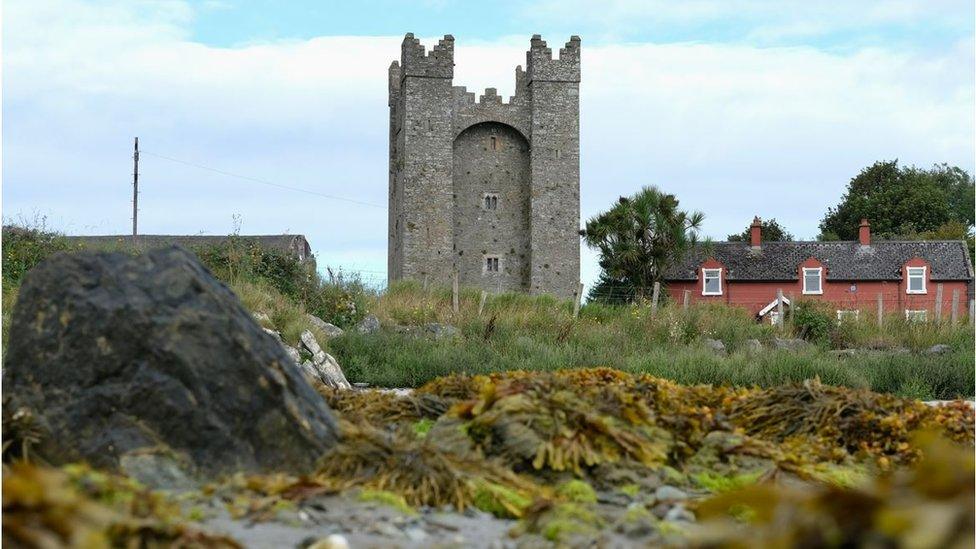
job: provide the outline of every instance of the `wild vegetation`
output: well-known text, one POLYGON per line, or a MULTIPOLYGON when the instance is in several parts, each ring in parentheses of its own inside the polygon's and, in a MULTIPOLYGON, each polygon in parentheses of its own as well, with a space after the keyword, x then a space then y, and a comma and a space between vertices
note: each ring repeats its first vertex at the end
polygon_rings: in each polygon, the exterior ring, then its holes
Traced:
POLYGON ((765 387, 819 377, 824 383, 898 394, 923 399, 944 399, 973 396, 973 328, 967 324, 911 323, 894 314, 880 327, 870 318, 840 323, 814 303, 802 304, 782 329, 756 322, 745 310, 718 305, 663 306, 654 314, 649 304, 612 305, 595 302, 584 304, 574 320, 572 304, 548 297, 507 294, 489 296, 479 316, 479 291, 461 291, 459 313, 453 314, 450 289, 424 290, 415 283, 401 283, 376 297, 371 309, 385 326, 421 326, 433 322, 455 325, 460 335, 450 338, 420 338, 408 330, 389 329, 370 336, 349 333, 328 343, 350 379, 382 386, 416 386, 450 373, 486 374, 511 370, 551 371, 569 367, 611 367, 635 374, 645 373, 689 384, 706 383, 765 387), (811 344, 804 349, 775 349, 775 338, 805 337, 811 344), (704 338, 720 340, 729 351, 718 354, 705 345, 704 338), (948 344, 949 350, 941 355, 923 354, 926 349, 938 343, 948 344), (831 352, 850 348, 862 349, 851 356, 831 352), (754 351, 745 343, 754 338, 764 347, 754 351))
MULTIPOLYGON (((196 247, 191 250, 216 277, 234 290, 248 309, 269 315, 271 325, 281 332, 284 339, 294 345, 303 330, 318 331, 305 315, 312 314, 339 327, 353 326, 364 316, 372 298, 371 292, 357 280, 336 272, 326 279, 308 265, 282 253, 261 248, 258 244, 245 238, 232 235, 224 244, 196 247)), ((5 226, 3 230, 3 333, 5 337, 13 304, 16 299, 18 288, 26 273, 37 264, 54 253, 83 249, 79 243, 72 243, 61 235, 44 229, 43 225, 36 223, 28 227, 5 226)), ((117 245, 103 246, 101 250, 138 253, 120 241, 117 245)))
POLYGON ((971 174, 958 167, 938 164, 929 169, 901 166, 895 161, 878 161, 863 170, 848 183, 847 190, 837 205, 828 209, 820 224, 821 240, 856 240, 860 220, 865 218, 870 221, 873 232, 880 238, 895 240, 967 240, 973 258, 974 201, 976 197, 976 184, 971 174))
MULTIPOLYGON (((782 329, 758 323, 744 310, 718 305, 694 305, 687 310, 667 304, 654 313, 647 301, 628 304, 584 303, 577 318, 573 317, 573 304, 545 296, 509 294, 489 295, 479 315, 480 292, 462 289, 458 314, 453 313, 451 291, 444 288, 423 289, 418 283, 399 283, 378 294, 354 279, 338 275, 326 280, 290 258, 264 251, 242 239, 233 239, 225 245, 196 251, 207 266, 235 291, 249 310, 268 315, 267 325, 281 332, 285 340, 294 343, 305 328, 319 334, 306 315, 310 313, 346 329, 368 314, 375 314, 385 328, 376 334, 364 335, 352 330, 327 342, 327 350, 336 356, 350 381, 386 387, 417 387, 440 376, 456 373, 487 374, 512 370, 551 371, 575 367, 610 367, 637 374, 649 374, 683 383, 766 387, 818 377, 826 384, 862 388, 920 399, 972 398, 973 394, 974 331, 971 324, 912 323, 897 315, 886 318, 881 327, 868 315, 841 323, 814 302, 801 303, 782 329), (457 337, 418 337, 416 329, 431 323, 449 324, 459 328, 457 337), (775 338, 801 337, 811 342, 807 348, 792 350, 775 349, 775 338), (728 352, 718 354, 705 345, 705 339, 721 340, 728 352), (934 344, 946 344, 950 348, 942 354, 923 354, 934 344), (851 356, 831 352, 851 348, 861 350, 851 356), (746 341, 759 340, 763 350, 752 350, 746 341)), ((67 241, 44 231, 6 232, 3 241, 4 334, 20 280, 28 269, 52 253, 68 248, 67 241)))

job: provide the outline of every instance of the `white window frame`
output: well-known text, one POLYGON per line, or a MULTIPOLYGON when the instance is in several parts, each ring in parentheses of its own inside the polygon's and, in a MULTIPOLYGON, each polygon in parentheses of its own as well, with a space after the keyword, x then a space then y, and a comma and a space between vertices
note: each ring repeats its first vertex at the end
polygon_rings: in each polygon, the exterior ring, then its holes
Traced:
POLYGON ((802 268, 802 291, 803 295, 822 295, 824 283, 823 278, 823 267, 813 267, 809 268, 802 268), (815 271, 819 280, 819 289, 816 291, 810 291, 807 287, 807 275, 808 271, 811 272, 815 271))
POLYGON ((927 274, 927 266, 922 266, 918 267, 906 267, 906 294, 917 294, 922 295, 927 293, 927 286, 926 282, 927 274), (922 285, 921 290, 911 290, 911 278, 919 278, 919 274, 912 275, 913 270, 917 271, 920 270, 921 272, 920 276, 921 276, 922 285))
POLYGON ((719 296, 723 295, 722 274, 722 268, 702 268, 702 296, 719 296), (713 277, 717 276, 719 287, 717 292, 710 292, 706 291, 707 284, 706 283, 706 278, 713 277))
POLYGON ((849 315, 853 315, 853 320, 855 321, 859 320, 859 310, 856 309, 852 310, 836 310, 836 317, 838 322, 843 322, 845 317, 849 315))
POLYGON ((916 310, 912 310, 906 309, 904 312, 906 321, 915 322, 928 322, 927 312, 928 313, 927 309, 916 310))

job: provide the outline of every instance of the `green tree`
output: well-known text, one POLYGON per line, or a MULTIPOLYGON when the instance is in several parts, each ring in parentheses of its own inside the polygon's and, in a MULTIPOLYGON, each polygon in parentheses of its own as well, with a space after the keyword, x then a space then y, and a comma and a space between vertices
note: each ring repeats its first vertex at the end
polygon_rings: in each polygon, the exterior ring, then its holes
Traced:
POLYGON ((974 221, 974 178, 961 168, 941 164, 929 169, 902 167, 895 161, 878 162, 862 171, 851 180, 839 204, 829 209, 820 224, 821 240, 856 240, 860 221, 863 217, 870 221, 873 233, 883 238, 895 238, 902 235, 934 231, 954 220, 972 228, 974 221))
POLYGON ((612 208, 591 218, 581 233, 587 245, 599 251, 599 264, 602 270, 600 280, 590 293, 590 298, 608 301, 629 301, 649 296, 655 282, 661 282, 666 272, 699 242, 699 230, 705 216, 700 212, 686 212, 679 209, 679 202, 674 195, 664 193, 654 187, 645 187, 631 197, 621 197, 612 208))
MULTIPOLYGON (((761 221, 762 241, 793 241, 795 238, 793 234, 789 232, 774 218, 761 221)), ((728 235, 727 242, 751 242, 751 224, 741 233, 728 235)))

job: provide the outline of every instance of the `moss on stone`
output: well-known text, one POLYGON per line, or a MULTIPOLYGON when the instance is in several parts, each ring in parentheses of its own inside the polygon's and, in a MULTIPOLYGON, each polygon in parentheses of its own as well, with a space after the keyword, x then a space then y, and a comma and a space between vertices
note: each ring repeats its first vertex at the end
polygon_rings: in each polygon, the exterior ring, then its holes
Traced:
POLYGON ((428 418, 422 418, 412 424, 412 428, 415 435, 419 438, 425 438, 430 430, 434 426, 434 421, 428 418))
POLYGON ((364 489, 359 494, 358 499, 363 502, 376 503, 388 506, 394 508, 403 513, 412 515, 418 512, 406 502, 402 496, 389 491, 381 490, 364 489))
POLYGON ((476 508, 502 518, 517 518, 522 516, 524 509, 532 502, 529 498, 509 488, 482 480, 475 489, 473 501, 476 508))
POLYGON ((699 486, 713 493, 722 493, 736 490, 755 483, 764 471, 758 470, 745 473, 724 475, 720 473, 706 471, 692 475, 692 480, 699 486))
POLYGON ((557 495, 571 502, 580 503, 595 503, 597 499, 595 490, 589 484, 582 480, 576 479, 572 479, 558 486, 556 490, 557 495))

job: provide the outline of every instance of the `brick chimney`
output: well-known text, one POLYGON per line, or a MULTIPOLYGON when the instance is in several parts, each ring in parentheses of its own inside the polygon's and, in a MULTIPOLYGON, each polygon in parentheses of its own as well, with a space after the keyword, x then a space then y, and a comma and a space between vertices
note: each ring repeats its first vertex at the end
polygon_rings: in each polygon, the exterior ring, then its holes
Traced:
POLYGON ((755 216, 753 221, 750 227, 750 240, 752 248, 760 248, 762 239, 761 234, 761 221, 759 217, 755 216))
POLYGON ((870 246, 871 242, 870 224, 866 218, 861 220, 859 227, 859 241, 860 245, 865 246, 870 246))

